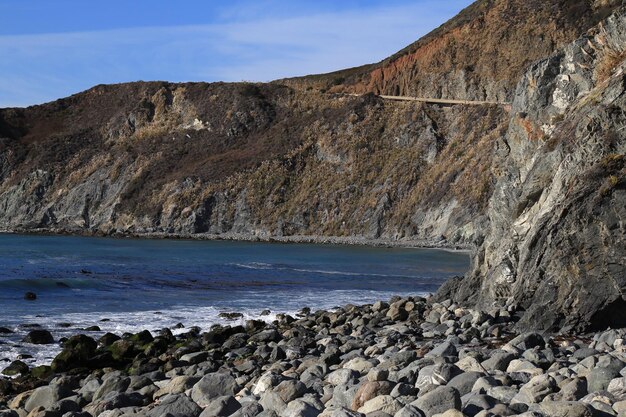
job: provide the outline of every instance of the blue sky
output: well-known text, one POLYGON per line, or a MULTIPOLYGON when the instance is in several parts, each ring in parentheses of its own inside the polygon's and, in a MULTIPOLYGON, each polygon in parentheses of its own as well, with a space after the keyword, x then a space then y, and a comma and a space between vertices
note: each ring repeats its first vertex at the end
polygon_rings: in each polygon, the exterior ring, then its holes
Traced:
POLYGON ((189 81, 267 81, 279 78, 325 72, 380 61, 440 25, 470 4, 471 0, 319 0, 315 1, 243 0, 218 1, 208 0, 116 0, 96 1, 74 0, 0 0, 0 107, 25 106, 49 101, 84 90, 96 84, 146 80, 189 81))

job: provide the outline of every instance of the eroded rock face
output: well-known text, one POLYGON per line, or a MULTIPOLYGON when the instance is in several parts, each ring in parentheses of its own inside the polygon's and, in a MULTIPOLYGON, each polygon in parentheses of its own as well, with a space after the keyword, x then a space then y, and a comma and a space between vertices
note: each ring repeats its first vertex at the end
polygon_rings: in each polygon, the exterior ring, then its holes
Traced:
POLYGON ((446 240, 450 243, 472 243, 484 223, 486 204, 492 186, 489 169, 494 138, 505 130, 507 114, 501 107, 446 107, 385 101, 374 96, 351 97, 302 92, 276 85, 135 83, 112 86, 99 86, 68 99, 31 108, 0 110, 0 174, 0 229, 38 229, 88 233, 142 233, 226 234, 257 237, 303 235, 446 240))
POLYGON ((520 306, 525 312, 519 326, 524 329, 542 329, 547 330, 626 325, 625 307, 626 213, 626 103, 624 65, 624 50, 626 43, 626 17, 623 11, 607 19, 601 26, 554 55, 533 65, 517 87, 509 131, 498 143, 493 170, 498 179, 488 208, 489 224, 485 240, 477 253, 473 272, 453 290, 458 300, 484 305, 496 303, 520 306))
POLYGON ((380 94, 476 100, 509 101, 513 97, 518 80, 533 62, 550 55, 557 49, 569 43, 610 14, 621 2, 617 0, 507 0, 475 2, 451 20, 423 38, 377 64, 314 77, 307 77, 285 80, 289 85, 325 88, 332 91, 371 92, 380 94))

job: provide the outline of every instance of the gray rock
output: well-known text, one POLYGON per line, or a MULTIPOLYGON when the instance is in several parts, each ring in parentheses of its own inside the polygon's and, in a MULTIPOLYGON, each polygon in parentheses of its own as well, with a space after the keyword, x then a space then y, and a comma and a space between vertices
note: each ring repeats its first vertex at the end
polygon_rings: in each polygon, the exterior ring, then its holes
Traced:
POLYGON ((543 338, 540 334, 536 333, 525 333, 519 335, 510 341, 508 344, 517 348, 523 351, 537 347, 542 348, 545 346, 545 342, 543 338))
POLYGON ((474 416, 482 411, 486 411, 492 409, 499 402, 494 398, 488 395, 480 394, 469 394, 463 398, 463 412, 465 415, 474 416))
POLYGON ((544 402, 539 405, 539 409, 538 411, 546 417, 592 417, 593 415, 592 409, 585 404, 580 402, 554 401, 556 402, 544 402))
POLYGON ((455 388, 459 393, 462 396, 472 391, 472 389, 477 380, 482 377, 482 374, 477 372, 467 372, 458 375, 451 379, 447 384, 448 388, 449 387, 455 388))
POLYGON ((250 403, 242 404, 242 407, 233 414, 232 413, 232 417, 254 417, 263 411, 262 406, 256 402, 252 402, 250 403))
POLYGON ((61 386, 50 385, 48 386, 43 386, 35 389, 26 402, 24 408, 28 413, 35 409, 42 407, 46 410, 51 410, 56 405, 58 401, 73 394, 71 391, 66 388, 61 386))
POLYGON ((514 387, 506 386, 497 386, 499 387, 494 387, 487 390, 487 394, 495 398, 499 401, 506 404, 511 404, 512 400, 518 393, 518 389, 514 387))
POLYGON ((297 398, 301 397, 308 390, 305 384, 299 381, 295 380, 287 380, 282 382, 277 386, 273 390, 273 392, 278 394, 285 403, 289 403, 297 398))
POLYGON ((94 394, 93 397, 93 401, 97 401, 112 392, 120 393, 126 391, 130 384, 130 378, 123 376, 117 375, 113 375, 103 380, 102 384, 94 394))
POLYGON ((459 393, 456 389, 450 387, 442 386, 424 395, 419 395, 417 400, 412 403, 411 404, 423 411, 426 417, 431 417, 436 414, 439 414, 451 409, 461 410, 462 405, 459 393))
POLYGON ((482 362, 481 365, 488 371, 506 371, 507 368, 512 360, 516 359, 516 355, 506 352, 501 351, 492 353, 490 358, 482 362))
POLYGON ((164 397, 152 408, 144 412, 147 417, 161 417, 165 416, 172 417, 197 417, 201 414, 202 410, 191 398, 183 394, 171 394, 164 397))
POLYGON ((212 400, 218 397, 226 396, 235 394, 238 388, 238 384, 231 375, 222 373, 212 373, 206 375, 192 387, 191 397, 199 406, 204 407, 208 406, 212 400))
POLYGON ((221 396, 211 401, 199 416, 204 417, 226 417, 232 415, 242 407, 240 403, 232 396, 221 396))
POLYGON ((400 402, 389 395, 380 395, 376 397, 371 399, 366 402, 357 411, 366 415, 375 412, 383 412, 392 416, 404 406, 400 402))
POLYGON ((198 352, 197 352, 186 354, 180 357, 180 360, 192 364, 198 364, 207 360, 208 358, 208 352, 202 351, 198 352))
POLYGON ((373 368, 368 372, 367 377, 368 381, 376 382, 377 381, 386 381, 389 376, 389 372, 387 369, 373 368))
POLYGON ((513 398, 512 403, 522 403, 526 404, 537 403, 544 399, 548 395, 554 392, 556 385, 555 381, 551 376, 543 374, 533 377, 530 381, 522 386, 518 394, 513 398))
POLYGON ((448 356, 456 356, 457 350, 455 346, 449 342, 444 342, 438 345, 425 355, 425 357, 430 358, 434 358, 448 356))
POLYGON ((397 412, 395 413, 394 417, 426 417, 424 413, 419 409, 415 406, 411 404, 407 404, 401 409, 397 412))
POLYGON ((590 393, 596 392, 603 391, 607 389, 612 379, 619 376, 619 371, 609 368, 598 368, 598 367, 591 370, 587 376, 587 391, 590 393))
POLYGON ((364 417, 364 414, 342 407, 337 408, 329 408, 325 409, 318 417, 364 417))
POLYGON ((297 400, 291 401, 288 405, 280 414, 280 417, 316 417, 322 412, 310 404, 302 400, 297 400))
POLYGON ((351 369, 342 368, 334 371, 327 375, 326 381, 332 385, 336 385, 347 384, 350 382, 356 381, 360 376, 360 373, 351 369))

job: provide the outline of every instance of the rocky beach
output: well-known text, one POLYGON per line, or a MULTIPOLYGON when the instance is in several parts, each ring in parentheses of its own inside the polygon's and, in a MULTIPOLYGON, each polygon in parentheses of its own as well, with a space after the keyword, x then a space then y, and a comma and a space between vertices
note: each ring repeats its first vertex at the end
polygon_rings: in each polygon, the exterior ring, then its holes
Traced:
POLYGON ((32 235, 0 235, 0 417, 458 417, 465 416, 626 417, 626 3, 622 0, 479 0, 425 36, 379 62, 329 73, 255 83, 138 81, 101 85, 49 103, 0 109, 0 231, 32 235), (50 347, 42 357, 21 347, 50 347), (446 251, 406 249, 418 246, 452 249, 446 251))
POLYGON ((104 417, 137 416, 159 417, 264 416, 408 417, 433 416, 618 416, 626 414, 626 329, 574 336, 518 332, 515 327, 521 313, 512 307, 482 311, 467 309, 446 300, 435 302, 436 298, 398 297, 364 306, 347 305, 333 311, 313 311, 306 307, 294 317, 280 313, 272 322, 256 320, 240 321, 235 313, 233 325, 217 326, 204 333, 192 327, 175 336, 170 329, 121 335, 107 334, 96 340, 80 334, 59 342, 47 331, 35 330, 29 335, 31 343, 62 343, 63 350, 49 366, 30 367, 16 360, 3 373, 9 376, 0 380, 0 417, 104 417))

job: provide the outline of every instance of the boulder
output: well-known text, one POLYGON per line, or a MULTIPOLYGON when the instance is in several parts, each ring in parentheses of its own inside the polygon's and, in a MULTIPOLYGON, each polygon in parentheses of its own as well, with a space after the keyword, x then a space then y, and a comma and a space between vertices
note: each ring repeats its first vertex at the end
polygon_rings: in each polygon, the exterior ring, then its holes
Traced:
POLYGON ((22 342, 34 344, 52 344, 55 342, 52 335, 49 331, 41 329, 36 329, 31 331, 23 338, 22 342))
POLYGON ((365 402, 357 411, 364 414, 367 414, 375 412, 383 412, 392 415, 392 416, 404 406, 400 402, 389 395, 380 395, 365 402))
POLYGON ((231 395, 227 396, 222 396, 215 399, 210 402, 200 415, 202 417, 226 417, 231 415, 242 407, 240 403, 231 395))
POLYGON ((208 406, 213 399, 224 396, 233 395, 238 391, 238 384, 231 375, 223 373, 212 373, 206 375, 192 387, 191 397, 199 406, 204 407, 208 406))
POLYGON ((161 417, 165 416, 172 417, 197 417, 202 413, 202 409, 190 398, 183 394, 171 394, 164 397, 152 408, 145 412, 144 412, 147 417, 161 417))
POLYGON ((439 414, 451 409, 461 410, 462 405, 459 392, 454 388, 445 386, 441 386, 423 395, 419 395, 417 399, 411 403, 413 405, 424 412, 426 417, 431 417, 436 414, 439 414))

